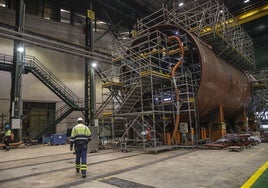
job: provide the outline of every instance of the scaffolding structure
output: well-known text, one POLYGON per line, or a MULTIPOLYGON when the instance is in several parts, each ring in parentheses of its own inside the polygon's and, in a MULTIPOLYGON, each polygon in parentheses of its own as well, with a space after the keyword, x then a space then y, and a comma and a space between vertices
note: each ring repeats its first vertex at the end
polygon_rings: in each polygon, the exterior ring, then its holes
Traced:
MULTIPOLYGON (((146 47, 145 49, 140 48, 140 44, 127 49, 119 50, 120 55, 115 58, 113 62, 114 65, 112 70, 105 72, 106 75, 112 75, 111 81, 104 84, 103 87, 103 98, 106 104, 103 106, 102 117, 102 125, 111 124, 111 133, 113 139, 120 138, 119 142, 122 149, 126 149, 126 145, 130 143, 138 147, 142 147, 142 148, 155 146, 162 143, 160 132, 165 132, 166 125, 169 120, 169 114, 172 114, 173 110, 164 110, 165 106, 171 101, 171 97, 164 105, 164 94, 162 91, 165 89, 170 91, 170 76, 168 73, 168 65, 164 66, 162 65, 166 63, 162 58, 162 51, 164 47, 159 42, 159 37, 167 37, 158 31, 152 34, 155 36, 151 38, 151 33, 146 33, 140 37, 148 39, 142 42, 146 47), (157 98, 157 101, 153 100, 157 98)), ((121 47, 127 47, 127 44, 120 44, 121 47)))
POLYGON ((261 122, 264 120, 268 120, 268 68, 264 68, 264 69, 257 71, 252 74, 250 74, 250 76, 253 88, 253 95, 252 106, 254 107, 253 111, 255 112, 255 116, 258 121, 261 122))
POLYGON ((136 35, 125 41, 119 41, 117 47, 113 60, 113 66, 111 70, 104 72, 105 75, 110 75, 109 81, 103 84, 103 103, 97 113, 102 119, 101 125, 104 127, 110 127, 112 138, 118 145, 120 149, 125 151, 130 147, 138 147, 144 150, 151 150, 155 152, 163 145, 194 145, 198 143, 199 131, 198 119, 196 110, 195 99, 200 82, 201 67, 194 48, 193 43, 186 33, 179 29, 175 30, 173 34, 157 28, 166 25, 174 25, 177 29, 182 27, 213 47, 215 53, 236 67, 241 70, 247 70, 255 66, 252 43, 251 39, 235 21, 224 6, 215 0, 193 1, 181 8, 174 7, 171 11, 163 7, 158 11, 144 18, 137 20, 136 31, 136 35), (181 116, 181 127, 175 141, 171 139, 171 128, 175 123, 176 112, 179 112, 181 116), (169 35, 176 35, 182 40, 183 48, 187 57, 180 57, 181 51, 176 42, 169 42, 169 35), (173 66, 182 58, 184 62, 175 74, 176 79, 171 79, 171 73, 173 66), (174 90, 174 86, 180 87, 179 100, 176 104, 176 95, 174 90))
POLYGON ((255 68, 255 59, 253 47, 253 43, 251 38, 238 23, 238 22, 223 3, 221 3, 216 0, 199 0, 197 1, 190 1, 185 3, 182 7, 174 5, 174 9, 170 10, 163 8, 153 14, 138 20, 137 27, 138 33, 143 33, 145 29, 161 24, 173 24, 186 30, 196 35, 201 40, 212 46, 215 53, 240 70, 247 70, 255 68))

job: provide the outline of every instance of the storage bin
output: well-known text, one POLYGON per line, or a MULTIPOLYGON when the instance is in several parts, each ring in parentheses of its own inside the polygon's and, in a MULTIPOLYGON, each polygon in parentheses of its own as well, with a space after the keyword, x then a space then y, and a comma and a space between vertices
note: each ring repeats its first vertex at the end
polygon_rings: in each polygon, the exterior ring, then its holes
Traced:
POLYGON ((50 141, 51 145, 57 145, 66 144, 66 134, 53 134, 51 135, 50 136, 50 141))

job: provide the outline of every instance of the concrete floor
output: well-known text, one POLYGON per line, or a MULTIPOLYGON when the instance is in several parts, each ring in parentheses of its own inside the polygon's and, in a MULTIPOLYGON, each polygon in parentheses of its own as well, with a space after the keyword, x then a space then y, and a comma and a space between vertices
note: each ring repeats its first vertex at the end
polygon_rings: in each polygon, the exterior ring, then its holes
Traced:
POLYGON ((83 187, 106 188, 120 187, 127 188, 150 188, 154 187, 163 188, 226 188, 238 188, 262 165, 268 161, 268 143, 262 143, 240 152, 230 152, 226 149, 218 150, 179 149, 156 154, 146 154, 140 151, 134 151, 126 153, 110 150, 101 150, 97 153, 88 153, 88 173, 87 178, 83 179, 80 174, 76 174, 74 166, 74 159, 75 155, 69 150, 69 145, 49 146, 38 145, 17 149, 13 149, 7 152, 0 149, 0 187, 16 188, 19 187, 27 188, 36 187, 83 187))

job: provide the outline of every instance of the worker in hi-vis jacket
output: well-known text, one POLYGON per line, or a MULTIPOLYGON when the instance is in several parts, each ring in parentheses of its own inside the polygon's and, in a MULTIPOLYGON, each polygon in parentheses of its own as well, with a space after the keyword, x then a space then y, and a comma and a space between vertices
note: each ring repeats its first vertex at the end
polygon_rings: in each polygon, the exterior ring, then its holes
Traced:
POLYGON ((91 134, 90 130, 87 126, 83 124, 83 120, 81 117, 77 119, 77 123, 79 123, 74 127, 73 128, 71 133, 70 144, 70 148, 71 152, 73 150, 73 146, 75 146, 75 150, 76 158, 75 162, 76 164, 76 172, 79 173, 81 169, 82 177, 84 178, 86 177, 87 169, 87 155, 88 141, 92 140, 91 139, 91 134))

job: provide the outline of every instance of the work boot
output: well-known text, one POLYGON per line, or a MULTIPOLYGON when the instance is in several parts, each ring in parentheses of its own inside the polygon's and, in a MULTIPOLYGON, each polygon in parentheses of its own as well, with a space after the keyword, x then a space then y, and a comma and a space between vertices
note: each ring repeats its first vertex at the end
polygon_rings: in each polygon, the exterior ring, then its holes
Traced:
POLYGON ((79 173, 81 171, 77 168, 76 167, 76 172, 79 173))
POLYGON ((82 173, 82 177, 85 178, 86 178, 86 173, 82 173))

